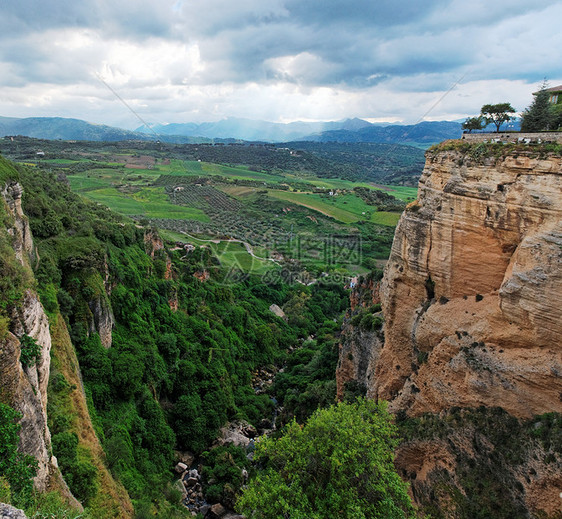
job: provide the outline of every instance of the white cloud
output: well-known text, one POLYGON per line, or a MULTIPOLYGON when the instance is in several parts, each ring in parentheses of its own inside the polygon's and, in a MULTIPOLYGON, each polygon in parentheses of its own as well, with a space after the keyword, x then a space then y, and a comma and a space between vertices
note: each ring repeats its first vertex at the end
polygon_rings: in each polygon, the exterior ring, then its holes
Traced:
POLYGON ((96 76, 100 76, 144 118, 154 122, 199 122, 231 116, 280 121, 305 120, 331 120, 352 117, 415 122, 429 110, 428 119, 454 119, 477 113, 484 102, 509 101, 520 111, 531 102, 531 94, 546 75, 552 84, 561 84, 558 53, 562 43, 559 21, 562 17, 562 4, 555 0, 501 0, 491 3, 480 0, 420 0, 416 2, 357 0, 352 5, 346 0, 238 0, 161 0, 85 0, 77 3, 66 0, 23 0, 7 3, 0 23, 0 58, 2 90, 0 116, 64 115, 133 128, 140 123, 96 76))

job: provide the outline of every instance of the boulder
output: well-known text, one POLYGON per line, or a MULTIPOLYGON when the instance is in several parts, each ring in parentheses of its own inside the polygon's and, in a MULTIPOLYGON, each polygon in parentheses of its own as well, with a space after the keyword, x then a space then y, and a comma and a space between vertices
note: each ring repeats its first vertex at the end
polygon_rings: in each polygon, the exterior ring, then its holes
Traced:
POLYGON ((257 436, 257 430, 250 424, 244 421, 235 421, 229 423, 220 430, 219 437, 217 441, 218 445, 228 445, 232 444, 239 447, 246 448, 251 443, 251 439, 257 436))
POLYGON ((197 484, 198 480, 198 479, 193 477, 189 477, 186 481, 185 479, 185 486, 188 488, 193 487, 197 484))
POLYGON ((0 503, 0 519, 27 519, 26 515, 23 511, 12 506, 4 503, 0 503))
POLYGON ((174 456, 176 460, 176 461, 181 462, 185 464, 189 467, 192 465, 195 460, 195 456, 192 452, 188 451, 174 451, 174 456))
POLYGON ((186 471, 188 467, 187 466, 185 463, 179 462, 175 467, 175 471, 180 474, 186 471))
POLYGON ((287 319, 285 314, 283 310, 277 305, 276 304, 272 304, 271 306, 270 304, 269 310, 277 316, 281 318, 286 320, 287 319))
POLYGON ((205 517, 207 519, 219 519, 226 515, 227 511, 223 505, 219 503, 215 503, 217 504, 212 505, 210 509, 205 517))

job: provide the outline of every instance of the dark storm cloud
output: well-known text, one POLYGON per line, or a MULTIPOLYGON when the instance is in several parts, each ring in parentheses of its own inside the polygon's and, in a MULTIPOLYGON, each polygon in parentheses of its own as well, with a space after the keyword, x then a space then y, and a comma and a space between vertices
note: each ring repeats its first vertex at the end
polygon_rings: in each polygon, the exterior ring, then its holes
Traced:
POLYGON ((555 0, 496 2, 441 0, 396 1, 350 0, 282 0, 266 2, 245 1, 234 3, 217 0, 210 9, 197 10, 195 1, 182 2, 181 9, 189 36, 199 40, 203 59, 221 61, 221 67, 208 69, 218 78, 228 81, 259 80, 286 80, 311 85, 319 81, 323 84, 369 85, 371 77, 390 75, 407 76, 420 73, 434 74, 474 65, 474 72, 495 75, 498 69, 481 67, 490 61, 488 54, 501 50, 502 42, 496 41, 500 34, 509 41, 511 56, 508 66, 523 78, 536 72, 532 62, 524 60, 512 67, 518 54, 525 58, 529 48, 536 48, 541 40, 527 41, 523 38, 513 39, 517 34, 502 34, 501 25, 558 4, 555 0), (272 59, 311 53, 319 59, 308 69, 299 67, 295 70, 272 70, 272 59))
POLYGON ((160 4, 150 0, 121 0, 117 1, 103 0, 0 0, 1 9, 0 26, 3 38, 7 35, 20 35, 34 31, 57 30, 69 28, 86 28, 99 30, 107 36, 113 36, 145 38, 151 36, 168 36, 172 17, 160 4))
MULTIPOLYGON (((73 91, 73 103, 84 91, 91 106, 107 101, 107 90, 96 77, 103 77, 144 110, 155 109, 155 98, 162 109, 168 92, 170 114, 182 103, 182 111, 226 115, 220 112, 246 106, 271 112, 268 103, 279 105, 277 113, 302 104, 302 117, 313 117, 324 109, 326 114, 335 109, 350 115, 369 116, 360 109, 388 113, 418 95, 430 104, 459 80, 475 84, 476 106, 486 91, 480 82, 493 81, 503 86, 514 83, 523 92, 526 82, 535 85, 544 77, 560 77, 560 63, 562 4, 557 0, 363 0, 78 0, 0 0, 0 63, 3 87, 25 89, 9 94, 16 100, 28 94, 46 105, 65 89, 73 91), (315 103, 306 103, 316 95, 315 103)), ((448 97, 447 102, 465 103, 468 97, 448 97)), ((449 113, 463 113, 463 108, 450 107, 449 113)))
MULTIPOLYGON (((65 0, 21 0, 17 2, 3 0, 0 42, 9 35, 24 47, 35 42, 33 35, 47 30, 82 29, 95 31, 102 38, 142 42, 151 37, 186 43, 197 43, 207 69, 192 81, 202 84, 209 82, 288 81, 304 85, 330 85, 369 86, 378 78, 389 76, 407 76, 420 73, 433 74, 491 61, 486 52, 494 51, 495 26, 556 4, 554 0, 519 1, 484 3, 479 0, 460 2, 456 0, 422 0, 397 2, 393 0, 238 0, 215 0, 204 2, 200 0, 155 1, 151 0, 85 0, 80 2, 65 0)), ((37 62, 51 62, 38 47, 35 56, 27 50, 23 60, 15 60, 19 53, 9 54, 14 62, 27 63, 35 80, 38 75, 37 62)), ((531 63, 522 62, 517 73, 521 78, 536 73, 531 63)), ((525 43, 513 42, 512 54, 520 52, 525 43)))

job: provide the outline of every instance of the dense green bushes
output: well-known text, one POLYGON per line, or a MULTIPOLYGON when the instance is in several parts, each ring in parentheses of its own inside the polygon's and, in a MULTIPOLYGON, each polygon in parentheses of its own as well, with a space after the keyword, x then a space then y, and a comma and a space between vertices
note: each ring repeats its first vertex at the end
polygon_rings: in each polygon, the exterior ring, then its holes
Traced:
POLYGON ((24 334, 20 339, 20 346, 21 350, 20 361, 24 367, 28 367, 34 365, 38 361, 40 356, 41 348, 32 337, 24 334))
MULTIPOLYGON (((332 378, 337 355, 334 336, 338 325, 332 321, 347 307, 347 293, 340 287, 319 285, 294 287, 280 282, 265 285, 260 277, 249 277, 235 284, 224 285, 211 253, 201 248, 182 260, 183 251, 159 251, 153 260, 145 250, 143 231, 100 206, 79 199, 49 174, 21 169, 21 180, 25 189, 24 208, 29 214, 32 231, 36 233, 40 259, 35 268, 41 297, 50 315, 60 311, 70 330, 97 432, 106 452, 109 469, 123 482, 139 511, 155 510, 165 496, 173 460, 173 448, 202 453, 209 446, 226 420, 243 419, 255 424, 274 411, 269 396, 256 394, 251 387, 253 373, 258 367, 282 363, 290 346, 314 333, 318 352, 310 367, 309 380, 318 383, 308 394, 305 389, 299 417, 310 413, 320 401, 324 405, 332 402, 335 388, 327 379, 332 378), (98 334, 100 322, 109 322, 111 311, 115 319, 111 348, 105 348, 98 334), (288 323, 273 314, 268 308, 273 302, 287 309, 288 323), (202 284, 192 273, 208 268, 212 278, 202 284), (172 262, 171 277, 165 267, 168 254, 172 262)), ((74 390, 56 372, 51 383, 50 425, 53 431, 53 449, 72 491, 87 504, 96 492, 96 471, 64 416, 68 411, 65 395, 74 390)), ((230 492, 226 479, 219 493, 230 492)))
POLYGON ((37 464, 36 460, 31 456, 20 453, 17 449, 19 441, 18 433, 20 428, 18 421, 22 416, 6 404, 0 403, 0 481, 4 478, 8 485, 5 498, 9 498, 12 503, 19 507, 25 507, 32 503, 32 491, 33 487, 32 478, 35 476, 37 464))
POLYGON ((326 321, 316 330, 316 339, 307 341, 288 357, 283 372, 277 374, 271 392, 278 400, 283 409, 279 420, 284 424, 295 416, 299 421, 303 421, 319 407, 325 407, 334 403, 336 394, 336 386, 334 375, 338 359, 338 349, 337 338, 342 322, 326 321))
POLYGON ((204 470, 202 475, 205 483, 205 493, 206 499, 210 502, 220 502, 234 509, 236 498, 243 484, 245 483, 251 469, 251 463, 246 456, 246 452, 242 448, 232 445, 227 446, 219 446, 203 453, 204 470))
POLYGON ((398 443, 392 420, 383 403, 378 404, 368 400, 358 400, 353 403, 341 403, 315 412, 303 426, 292 421, 281 438, 263 438, 257 445, 255 457, 265 467, 243 492, 237 506, 249 519, 275 519, 286 517, 321 519, 337 517, 344 519, 406 518, 414 516, 414 511, 407 493, 407 488, 396 472, 393 464, 394 450, 398 443))
MULTIPOLYGON (((65 479, 73 494, 81 501, 86 504, 97 492, 97 485, 96 480, 97 470, 89 459, 79 459, 78 448, 78 437, 75 433, 64 431, 53 435, 52 440, 52 444, 53 450, 56 454, 59 465, 65 475, 65 479)), ((88 454, 82 453, 83 457, 88 454)))

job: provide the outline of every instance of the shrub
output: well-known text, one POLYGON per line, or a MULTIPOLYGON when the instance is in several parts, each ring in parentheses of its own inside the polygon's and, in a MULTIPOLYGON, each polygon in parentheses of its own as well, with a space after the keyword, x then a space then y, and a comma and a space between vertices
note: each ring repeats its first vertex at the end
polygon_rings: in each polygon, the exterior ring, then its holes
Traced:
POLYGON ((4 316, 0 315, 0 340, 4 339, 6 336, 9 330, 10 321, 9 318, 4 316))
MULTIPOLYGON (((31 456, 20 453, 17 449, 19 441, 18 435, 20 427, 18 422, 21 418, 21 414, 17 413, 13 408, 0 402, 0 478, 5 478, 9 486, 9 490, 11 497, 10 501, 17 507, 24 507, 30 504, 32 499, 33 479, 36 473, 37 461, 31 456)), ((2 493, 7 493, 7 485, 3 484, 4 489, 2 493)))
POLYGON ((23 335, 20 339, 20 343, 21 353, 20 358, 21 364, 25 367, 29 367, 35 365, 40 356, 41 352, 41 346, 36 343, 35 339, 27 335, 23 335))
POLYGON ((237 503, 237 508, 250 519, 277 519, 281 517, 308 517, 318 519, 336 517, 344 519, 363 519, 381 517, 392 519, 414 517, 414 510, 407 493, 406 486, 397 474, 393 464, 394 452, 398 442, 391 416, 386 410, 385 404, 361 399, 352 404, 342 403, 315 412, 303 427, 293 421, 280 439, 266 438, 258 443, 255 458, 267 467, 250 483, 237 503))
MULTIPOLYGON (((74 495, 81 501, 86 502, 97 493, 97 469, 89 459, 78 459, 78 438, 76 434, 68 431, 63 431, 52 436, 52 446, 60 467, 65 479, 74 495)), ((84 451, 82 455, 89 458, 89 454, 84 451)))
POLYGON ((234 505, 234 497, 239 491, 244 482, 243 471, 250 469, 250 463, 246 456, 246 452, 241 448, 233 445, 227 446, 220 446, 203 453, 204 465, 203 475, 204 481, 208 486, 205 491, 206 499, 210 502, 220 502, 231 509, 234 505))

